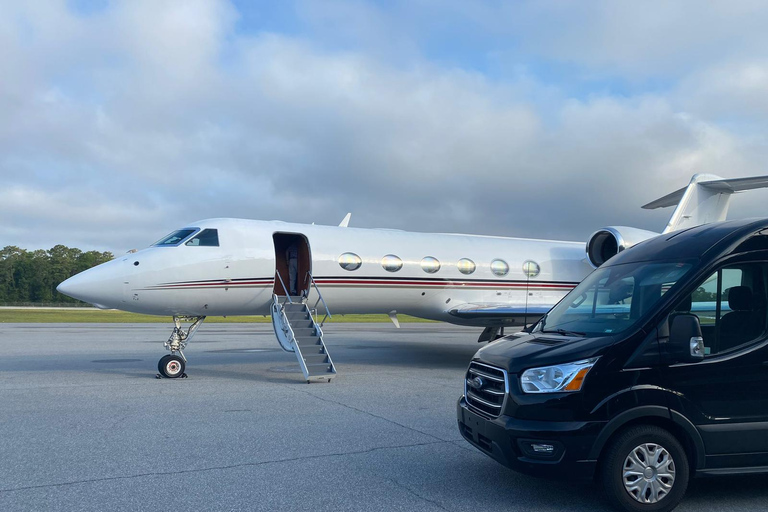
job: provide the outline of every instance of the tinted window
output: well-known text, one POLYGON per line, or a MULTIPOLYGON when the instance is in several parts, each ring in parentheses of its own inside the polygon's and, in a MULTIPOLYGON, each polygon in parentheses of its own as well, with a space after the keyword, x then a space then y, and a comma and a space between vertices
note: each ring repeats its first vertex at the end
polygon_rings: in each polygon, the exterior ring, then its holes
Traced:
POLYGON ((197 230, 193 228, 184 229, 178 230, 168 235, 152 245, 157 246, 173 246, 177 245, 186 238, 197 230))
POLYGON ((189 240, 185 245, 190 246, 219 246, 219 242, 217 229, 205 229, 189 240))
POLYGON ((691 265, 686 263, 667 263, 641 262, 601 267, 591 274, 546 315, 538 325, 537 330, 550 331, 562 330, 583 333, 588 336, 594 336, 619 333, 634 325, 647 314, 651 312, 660 299, 690 270, 691 265))
POLYGON ((698 285, 693 293, 674 308, 677 313, 691 313, 699 317, 705 349, 705 355, 712 355, 724 352, 759 338, 766 331, 766 271, 767 267, 765 263, 751 263, 729 266, 716 271, 698 285))

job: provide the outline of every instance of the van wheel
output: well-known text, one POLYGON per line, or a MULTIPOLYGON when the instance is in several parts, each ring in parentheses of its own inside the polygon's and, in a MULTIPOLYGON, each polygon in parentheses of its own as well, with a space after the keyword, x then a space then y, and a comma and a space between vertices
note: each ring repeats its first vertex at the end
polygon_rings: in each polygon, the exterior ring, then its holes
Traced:
POLYGON ((659 427, 648 425, 642 425, 629 428, 612 441, 605 452, 601 472, 601 479, 608 498, 615 505, 629 512, 668 512, 677 506, 684 496, 689 480, 689 465, 685 451, 677 439, 669 432, 659 427))

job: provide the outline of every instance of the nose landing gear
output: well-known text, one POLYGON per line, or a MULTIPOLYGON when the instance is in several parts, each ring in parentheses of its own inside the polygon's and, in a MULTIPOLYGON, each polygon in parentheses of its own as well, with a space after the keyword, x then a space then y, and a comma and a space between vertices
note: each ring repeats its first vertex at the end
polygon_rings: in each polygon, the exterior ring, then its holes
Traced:
POLYGON ((204 316, 189 317, 181 316, 174 316, 173 319, 175 327, 170 337, 164 344, 165 348, 172 352, 164 356, 158 361, 158 370, 162 376, 169 378, 187 377, 184 372, 186 363, 186 358, 183 353, 183 350, 191 339, 206 317, 204 316), (182 327, 181 322, 192 322, 186 330, 182 327))

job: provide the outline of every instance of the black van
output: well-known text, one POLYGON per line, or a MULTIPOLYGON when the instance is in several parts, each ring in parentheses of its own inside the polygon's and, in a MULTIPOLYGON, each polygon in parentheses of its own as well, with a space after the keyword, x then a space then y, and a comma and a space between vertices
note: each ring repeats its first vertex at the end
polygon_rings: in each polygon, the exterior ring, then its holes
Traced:
POLYGON ((569 478, 595 478, 602 483, 611 502, 630 511, 670 511, 681 501, 691 476, 768 472, 768 219, 712 223, 653 238, 615 256, 591 274, 540 320, 531 333, 506 337, 479 350, 467 368, 465 391, 457 406, 459 429, 466 440, 505 466, 528 474, 569 478))

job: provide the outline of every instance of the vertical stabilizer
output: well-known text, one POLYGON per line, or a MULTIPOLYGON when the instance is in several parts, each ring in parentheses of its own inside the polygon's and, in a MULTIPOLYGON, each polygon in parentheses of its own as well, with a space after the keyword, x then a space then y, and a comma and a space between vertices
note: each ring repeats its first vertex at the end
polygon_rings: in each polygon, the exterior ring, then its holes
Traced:
POLYGON ((674 231, 712 222, 726 220, 731 195, 735 192, 759 188, 768 187, 768 176, 763 176, 746 178, 728 179, 709 174, 696 174, 692 178, 688 186, 643 206, 646 210, 677 205, 663 233, 674 231))

